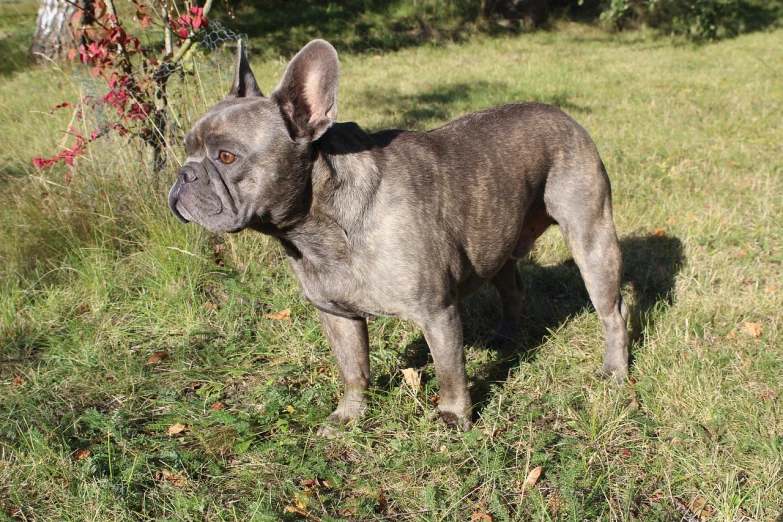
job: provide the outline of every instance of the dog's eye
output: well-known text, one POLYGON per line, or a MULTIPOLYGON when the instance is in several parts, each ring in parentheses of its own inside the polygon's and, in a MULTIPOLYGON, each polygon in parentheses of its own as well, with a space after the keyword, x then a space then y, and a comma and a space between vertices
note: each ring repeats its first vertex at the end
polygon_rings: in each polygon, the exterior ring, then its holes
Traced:
POLYGON ((236 159, 235 155, 227 151, 220 151, 219 154, 218 158, 221 162, 225 164, 229 164, 233 163, 236 159))

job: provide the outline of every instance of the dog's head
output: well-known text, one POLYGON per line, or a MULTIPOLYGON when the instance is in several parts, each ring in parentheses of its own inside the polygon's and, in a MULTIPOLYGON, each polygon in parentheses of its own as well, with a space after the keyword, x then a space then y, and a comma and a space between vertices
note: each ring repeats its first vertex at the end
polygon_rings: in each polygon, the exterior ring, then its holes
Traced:
POLYGON ((238 47, 233 85, 228 95, 199 119, 185 139, 186 160, 168 197, 170 209, 183 222, 195 222, 214 232, 237 232, 253 224, 280 226, 299 208, 306 189, 312 155, 312 145, 335 121, 337 113, 337 91, 339 72, 337 53, 330 44, 322 40, 314 40, 305 46, 288 65, 280 83, 268 98, 263 95, 249 66, 241 40, 238 47))

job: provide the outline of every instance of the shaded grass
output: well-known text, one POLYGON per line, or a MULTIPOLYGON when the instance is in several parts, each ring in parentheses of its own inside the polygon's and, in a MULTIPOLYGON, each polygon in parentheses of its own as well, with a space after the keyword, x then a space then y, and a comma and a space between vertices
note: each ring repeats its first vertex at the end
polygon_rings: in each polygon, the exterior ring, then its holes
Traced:
POLYGON ((27 1, 2 1, 0 5, 0 56, 4 57, 0 63, 0 77, 9 75, 16 71, 24 70, 31 62, 29 54, 29 50, 37 16, 38 3, 27 1))
MULTIPOLYGON (((490 513, 494 520, 679 520, 702 499, 711 520, 775 520, 780 517, 783 428, 780 345, 782 162, 780 31, 699 48, 675 45, 637 33, 613 37, 581 27, 515 39, 473 39, 461 45, 409 49, 376 57, 342 55, 341 120, 354 120, 369 128, 430 128, 469 111, 511 101, 533 99, 559 105, 576 117, 594 136, 612 178, 616 221, 624 254, 624 293, 632 310, 633 385, 617 389, 600 379, 602 330, 557 230, 548 231, 520 269, 527 287, 522 331, 511 345, 495 348, 486 345, 500 309, 492 292, 485 290, 464 305, 468 364, 477 413, 474 431, 462 435, 443 428, 431 403, 438 393, 433 367, 420 332, 406 323, 381 317, 370 322, 373 384, 370 414, 337 441, 314 436, 340 393, 339 377, 312 308, 302 300, 276 243, 258 235, 213 236, 193 226, 183 227, 168 212, 164 199, 173 172, 151 173, 131 147, 105 140, 77 165, 68 184, 62 167, 39 175, 27 165, 51 144, 70 115, 45 112, 74 91, 65 77, 36 68, 3 81, 5 150, 2 195, 0 329, 0 519, 113 520, 296 520, 303 511, 316 520, 368 519, 465 520, 475 513, 490 513), (398 371, 408 366, 422 371, 422 389, 414 396, 398 371), (522 489, 524 478, 537 465, 545 470, 535 487, 522 489), (292 320, 274 322, 263 315, 289 307, 292 320), (759 323, 762 333, 754 339, 744 322, 759 323), (175 423, 187 426, 181 433, 168 434, 175 423)), ((286 64, 269 60, 254 65, 264 93, 272 90, 286 64)), ((209 99, 191 99, 192 118, 223 93, 212 78, 209 99)))

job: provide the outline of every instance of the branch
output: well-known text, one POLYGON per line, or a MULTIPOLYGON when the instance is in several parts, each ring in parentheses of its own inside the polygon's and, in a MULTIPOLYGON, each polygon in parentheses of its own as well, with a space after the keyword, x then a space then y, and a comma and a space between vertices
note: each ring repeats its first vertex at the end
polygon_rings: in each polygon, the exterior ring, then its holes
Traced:
MULTIPOLYGON (((193 42, 189 36, 182 44, 176 55, 172 58, 171 63, 176 63, 182 59, 190 48, 193 42)), ((206 0, 205 4, 203 8, 203 14, 205 18, 212 6, 213 0, 206 0)))

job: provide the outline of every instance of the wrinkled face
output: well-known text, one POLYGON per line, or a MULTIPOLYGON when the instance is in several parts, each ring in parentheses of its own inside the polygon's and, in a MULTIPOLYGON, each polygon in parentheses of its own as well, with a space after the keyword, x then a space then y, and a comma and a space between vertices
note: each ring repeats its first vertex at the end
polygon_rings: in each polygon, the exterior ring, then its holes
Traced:
POLYGON ((301 210, 309 174, 308 164, 314 142, 335 122, 339 64, 336 52, 326 41, 315 40, 306 45, 290 62, 278 86, 269 98, 263 96, 249 66, 243 44, 239 40, 233 85, 226 99, 211 108, 195 125, 184 141, 187 157, 169 194, 169 207, 182 222, 195 222, 214 232, 237 232, 252 225, 259 230, 270 231, 284 227, 301 210))
POLYGON ((292 196, 298 192, 296 167, 297 145, 290 138, 277 106, 266 97, 228 98, 210 109, 195 125, 184 140, 187 157, 169 194, 169 206, 176 216, 184 222, 194 222, 214 232, 238 232, 254 222, 275 222, 285 218, 284 214, 290 210, 292 196))

